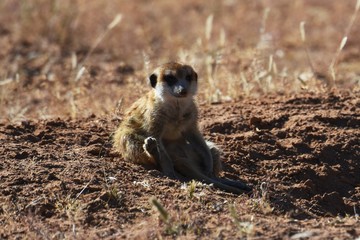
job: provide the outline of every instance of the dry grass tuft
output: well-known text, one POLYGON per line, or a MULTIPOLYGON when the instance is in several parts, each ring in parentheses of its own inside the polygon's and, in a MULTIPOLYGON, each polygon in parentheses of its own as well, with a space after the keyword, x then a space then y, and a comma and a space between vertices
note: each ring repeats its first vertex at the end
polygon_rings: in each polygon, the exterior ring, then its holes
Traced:
POLYGON ((240 4, 235 1, 217 2, 183 1, 180 8, 173 8, 174 3, 161 0, 153 5, 146 1, 135 3, 123 0, 102 2, 94 0, 87 1, 33 0, 16 2, 5 0, 0 3, 0 42, 3 46, 0 52, 0 100, 2 120, 19 121, 29 118, 50 118, 58 116, 85 117, 92 114, 101 115, 115 113, 119 100, 126 107, 148 89, 144 78, 156 65, 173 60, 185 62, 194 66, 200 75, 199 100, 211 103, 237 100, 246 97, 259 97, 270 94, 292 94, 302 92, 318 92, 329 91, 332 87, 345 88, 354 91, 360 86, 358 65, 353 57, 357 46, 359 1, 343 3, 334 2, 324 5, 298 1, 294 3, 279 1, 275 3, 245 1, 240 4), (345 18, 351 12, 349 23, 345 18), (341 17, 332 19, 333 14, 341 17), (297 30, 300 22, 300 35, 297 30), (331 57, 334 48, 337 52, 331 57))

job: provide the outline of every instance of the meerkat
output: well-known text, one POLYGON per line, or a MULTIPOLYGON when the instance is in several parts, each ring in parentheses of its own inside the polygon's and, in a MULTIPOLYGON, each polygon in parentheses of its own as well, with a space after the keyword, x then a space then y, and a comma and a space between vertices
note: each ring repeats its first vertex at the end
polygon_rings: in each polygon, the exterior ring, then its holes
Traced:
POLYGON ((198 76, 191 66, 173 62, 158 67, 147 79, 153 89, 133 104, 126 113, 114 135, 114 147, 125 159, 142 165, 159 166, 164 174, 170 178, 183 179, 195 179, 233 193, 239 194, 252 189, 242 182, 218 178, 218 174, 221 170, 220 152, 213 143, 205 141, 198 128, 198 110, 194 98, 197 92, 197 84, 198 76))

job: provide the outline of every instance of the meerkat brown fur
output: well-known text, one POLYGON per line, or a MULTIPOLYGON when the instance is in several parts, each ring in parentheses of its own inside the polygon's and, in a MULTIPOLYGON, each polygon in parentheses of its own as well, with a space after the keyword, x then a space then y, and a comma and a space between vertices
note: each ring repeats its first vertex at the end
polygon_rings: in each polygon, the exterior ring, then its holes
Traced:
POLYGON ((219 150, 210 142, 206 142, 199 130, 198 125, 198 112, 194 97, 197 91, 197 84, 198 76, 191 66, 173 62, 159 66, 149 77, 148 80, 152 88, 147 94, 134 103, 126 113, 114 136, 114 148, 127 160, 144 165, 148 165, 159 166, 164 174, 172 178, 183 178, 200 180, 219 188, 227 191, 239 194, 251 190, 248 186, 238 181, 223 179, 219 178, 218 174, 221 169, 220 154, 219 150))

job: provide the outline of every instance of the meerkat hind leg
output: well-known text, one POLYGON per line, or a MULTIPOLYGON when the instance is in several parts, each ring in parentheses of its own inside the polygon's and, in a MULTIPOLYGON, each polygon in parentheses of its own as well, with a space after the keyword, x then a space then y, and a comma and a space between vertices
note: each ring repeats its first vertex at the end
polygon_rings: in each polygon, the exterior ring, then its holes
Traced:
POLYGON ((248 191, 247 188, 242 188, 244 187, 239 185, 234 186, 229 184, 225 181, 224 182, 220 179, 214 176, 211 177, 204 174, 202 170, 201 161, 201 157, 194 151, 190 145, 179 144, 175 145, 176 144, 172 145, 169 152, 173 155, 170 156, 174 159, 174 163, 176 171, 188 178, 197 180, 202 181, 208 184, 213 184, 217 188, 233 193, 238 194, 244 193, 248 191))
POLYGON ((221 155, 220 151, 213 142, 209 141, 206 141, 207 146, 209 147, 213 162, 213 172, 214 176, 218 176, 222 169, 222 164, 220 159, 220 155, 221 155))
POLYGON ((222 169, 222 163, 221 165, 220 155, 221 155, 220 151, 216 146, 215 144, 209 141, 206 141, 207 144, 209 148, 213 159, 213 163, 214 171, 213 170, 214 175, 217 180, 218 181, 224 184, 234 187, 247 191, 251 191, 253 189, 240 181, 238 181, 227 179, 219 178, 219 173, 222 169))

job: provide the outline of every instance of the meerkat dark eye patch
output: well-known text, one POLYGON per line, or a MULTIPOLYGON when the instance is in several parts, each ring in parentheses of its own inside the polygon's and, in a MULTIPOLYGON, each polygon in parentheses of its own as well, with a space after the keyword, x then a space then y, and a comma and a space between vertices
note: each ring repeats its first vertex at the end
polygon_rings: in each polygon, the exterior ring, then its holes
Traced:
POLYGON ((153 74, 151 74, 149 78, 151 86, 152 86, 154 89, 157 83, 157 76, 154 72, 153 74))
POLYGON ((189 74, 185 76, 185 79, 189 82, 193 80, 192 77, 193 76, 189 74))
POLYGON ((171 75, 165 75, 164 78, 165 82, 170 86, 172 86, 177 82, 177 78, 175 76, 171 75))

